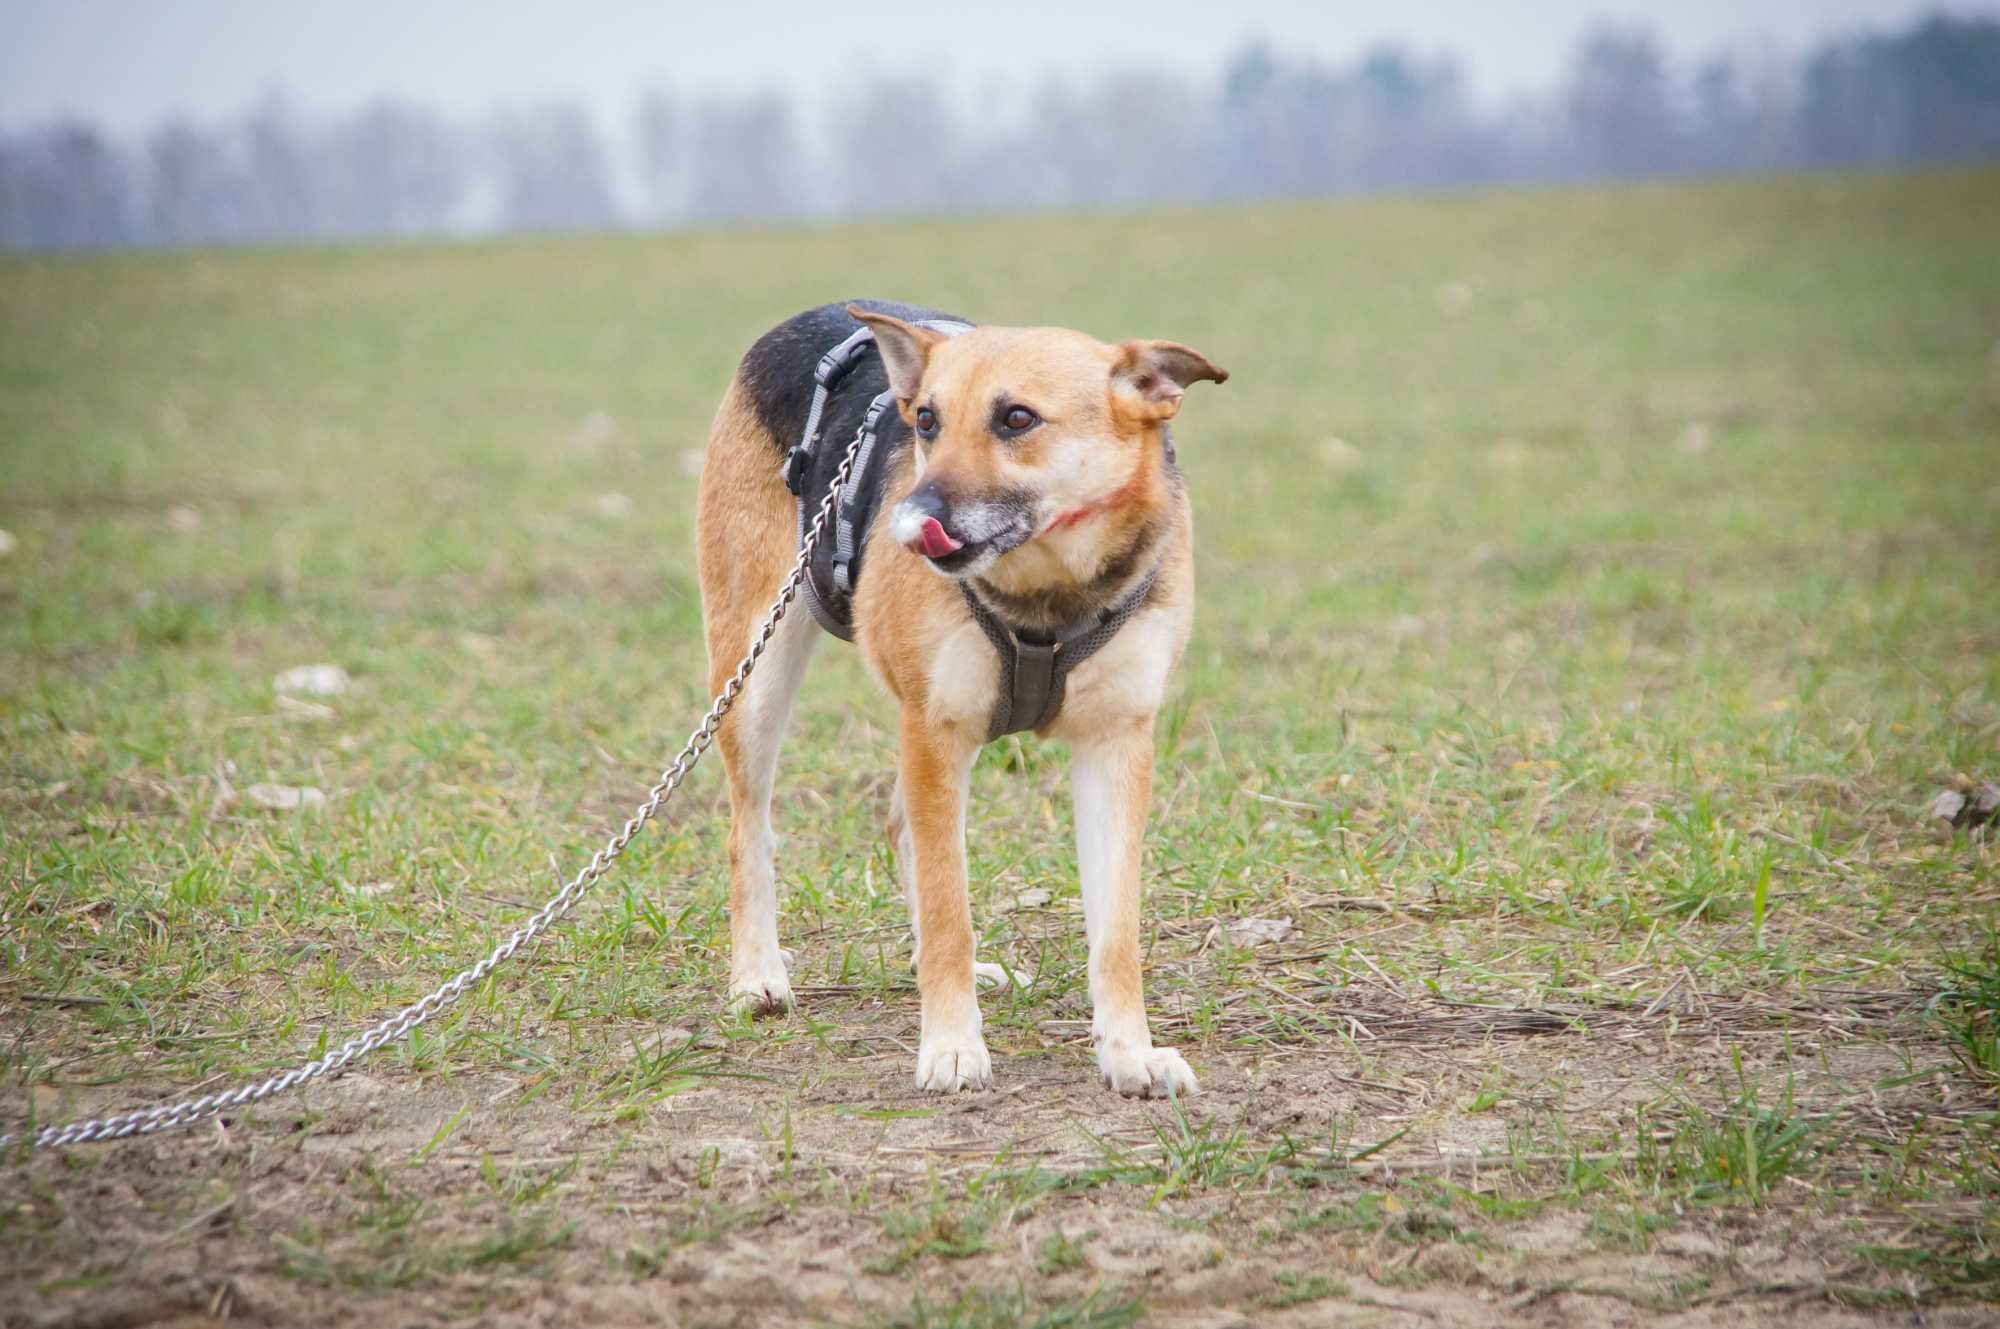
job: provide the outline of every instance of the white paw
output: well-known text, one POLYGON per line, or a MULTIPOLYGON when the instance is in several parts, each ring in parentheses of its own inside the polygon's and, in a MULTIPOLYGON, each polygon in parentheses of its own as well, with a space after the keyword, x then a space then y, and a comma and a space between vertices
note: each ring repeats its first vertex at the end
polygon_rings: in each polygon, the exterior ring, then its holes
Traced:
POLYGON ((1025 989, 1032 983, 1033 975, 1031 971, 1016 969, 997 963, 975 962, 974 967, 975 981, 982 985, 999 988, 1018 986, 1025 989))
POLYGON ((736 1013, 757 1016, 782 1014, 792 1009, 795 1003, 787 971, 783 965, 775 965, 741 975, 733 980, 729 994, 731 1007, 736 1013))
POLYGON ((1106 1084, 1127 1096, 1158 1098, 1194 1096, 1200 1092, 1197 1079, 1181 1055, 1173 1049, 1155 1047, 1136 1051, 1101 1050, 1099 1057, 1100 1071, 1106 1084))
POLYGON ((940 1037, 925 1040, 920 1048, 916 1074, 916 1087, 927 1092, 950 1093, 967 1088, 991 1088, 993 1081, 990 1055, 980 1034, 975 1033, 967 1037, 940 1037))

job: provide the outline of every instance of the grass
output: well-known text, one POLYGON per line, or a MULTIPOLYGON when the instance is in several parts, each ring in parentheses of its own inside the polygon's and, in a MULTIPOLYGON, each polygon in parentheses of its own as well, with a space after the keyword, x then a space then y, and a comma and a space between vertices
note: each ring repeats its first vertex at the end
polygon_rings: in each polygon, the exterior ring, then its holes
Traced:
POLYGON ((2000 1077, 2000 937, 1989 937, 1980 953, 1946 961, 1948 978, 1942 997, 1940 1018, 1953 1050, 1968 1070, 1986 1078, 2000 1077))
POLYGON ((1093 1295, 1073 1304, 1039 1307, 1022 1290, 999 1293, 970 1291, 948 1304, 932 1304, 920 1296, 903 1312, 877 1322, 881 1329, 1118 1329, 1143 1322, 1141 1306, 1131 1301, 1103 1303, 1093 1295))
POLYGON ((1281 1273, 1276 1276, 1277 1290, 1264 1298, 1264 1304, 1273 1308, 1279 1308, 1333 1298, 1344 1298, 1349 1294, 1346 1285, 1339 1280, 1325 1275, 1281 1273))
POLYGON ((1787 1080, 1779 1102, 1766 1107, 1748 1084, 1714 1110, 1689 1101, 1679 1104, 1676 1119, 1662 1147, 1641 1121, 1636 1172, 1649 1183, 1685 1194, 1688 1200, 1705 1202, 1736 1197, 1762 1206, 1786 1177, 1798 1175, 1820 1143, 1821 1130, 1796 1112, 1792 1084, 1787 1080))
POLYGON ((1184 1105, 1121 1104, 1095 1089, 1063 749, 1009 738, 978 761, 968 840, 981 949, 1037 976, 982 1000, 1002 1093, 942 1104, 907 1089, 917 1025, 900 894, 880 831, 894 718, 847 650, 820 651, 780 777, 781 871, 801 1014, 755 1025, 728 1018, 723 803, 704 768, 560 932, 343 1083, 259 1108, 221 1132, 13 1164, 0 1269, 61 1319, 139 1287, 208 1314, 203 1269, 240 1269, 252 1301, 324 1320, 376 1319, 387 1295, 446 1319, 512 1314, 505 1296, 569 1296, 547 1318, 629 1319, 692 1286, 751 1320, 1092 1324, 1317 1296, 1515 1298, 1764 1299, 1767 1320, 1815 1296, 1985 1297, 1995 1205, 1995 851, 1990 831, 1938 832, 1921 813, 1942 780, 2000 771, 2000 278, 1986 233, 2000 174, 1968 171, 1059 219, 0 264, 0 695, 0 1072, 9 1116, 53 1120, 269 1074, 323 1050, 485 952, 624 818, 705 705, 691 544, 693 454, 741 347, 799 306, 869 292, 977 315, 1189 341, 1233 372, 1191 394, 1176 435, 1199 519, 1199 626, 1161 721, 1147 876, 1148 995, 1159 1039, 1186 1050, 1208 1093, 1184 1105), (1802 1294, 1756 1242, 1780 1214, 1821 1263, 1802 1294), (354 678, 341 696, 279 700, 274 675, 324 661, 354 678), (319 811, 262 811, 243 792, 262 782, 324 791, 319 811), (1244 917, 1293 919, 1288 941, 1245 947, 1212 930, 1244 917))

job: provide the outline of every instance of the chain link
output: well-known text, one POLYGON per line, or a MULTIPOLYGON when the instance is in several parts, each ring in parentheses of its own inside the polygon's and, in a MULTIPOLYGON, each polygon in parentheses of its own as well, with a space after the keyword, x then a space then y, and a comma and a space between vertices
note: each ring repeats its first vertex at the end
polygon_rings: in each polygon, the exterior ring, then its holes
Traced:
MULTIPOLYGON (((798 555, 750 647, 682 749, 622 828, 538 911, 483 958, 418 1000, 316 1059, 259 1082, 189 1100, 41 1129, 32 1136, 32 1146, 38 1149, 122 1139, 177 1128, 288 1092, 309 1081, 336 1076, 354 1061, 403 1036, 453 1004, 559 920, 567 915, 674 793, 709 745, 803 584, 814 551, 826 527, 866 433, 866 424, 858 428, 810 527, 803 536, 798 555)), ((0 1134, 0 1149, 15 1144, 19 1133, 0 1134)))

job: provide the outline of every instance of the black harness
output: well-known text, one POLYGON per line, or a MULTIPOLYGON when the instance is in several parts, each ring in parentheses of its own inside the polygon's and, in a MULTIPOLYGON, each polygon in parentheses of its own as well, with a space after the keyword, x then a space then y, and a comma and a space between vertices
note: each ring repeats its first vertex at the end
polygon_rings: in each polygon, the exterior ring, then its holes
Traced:
MULTIPOLYGON (((1062 711, 1068 673, 1104 646, 1148 601, 1156 581, 1156 567, 1120 600, 1081 623, 1052 634, 1029 633, 1003 620, 965 581, 958 584, 971 615, 996 651, 1000 666, 1000 688, 986 741, 1051 725, 1062 711)), ((847 481, 835 503, 832 529, 817 545, 802 590, 807 609, 824 629, 843 640, 853 641, 853 598, 859 582, 866 538, 878 511, 894 454, 908 444, 908 432, 894 408, 893 392, 876 394, 861 417, 857 450, 847 481)), ((873 348, 873 334, 864 326, 821 356, 815 368, 813 398, 799 442, 787 453, 783 470, 785 484, 798 500, 798 538, 800 545, 836 477, 846 448, 820 449, 828 401, 844 379, 873 348)), ((939 318, 923 324, 950 336, 969 330, 970 325, 939 318)), ((1173 463, 1171 440, 1166 443, 1168 465, 1173 463)))

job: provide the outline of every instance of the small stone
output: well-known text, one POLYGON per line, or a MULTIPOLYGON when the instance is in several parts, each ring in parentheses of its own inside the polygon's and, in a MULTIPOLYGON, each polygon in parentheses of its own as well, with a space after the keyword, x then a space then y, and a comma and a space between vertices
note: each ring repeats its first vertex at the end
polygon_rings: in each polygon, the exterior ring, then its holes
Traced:
POLYGON ((630 515, 633 507, 632 499, 624 493, 615 491, 598 495, 593 501, 592 508, 599 517, 615 520, 622 519, 630 515))
POLYGON ((1021 891, 1009 899, 1001 901, 995 906, 995 913, 1007 913, 1017 910, 1039 908, 1048 904, 1052 898, 1052 893, 1046 888, 1031 888, 1021 891))
POLYGON ((327 795, 319 788, 286 786, 273 783, 260 783, 249 786, 243 793, 252 805, 268 811, 315 811, 325 808, 328 803, 327 795))
POLYGON ((18 539, 10 531, 0 530, 0 558, 11 556, 18 548, 18 539))
POLYGON ((182 504, 171 507, 165 515, 169 529, 176 534, 186 536, 198 533, 204 524, 202 514, 192 506, 182 504))
POLYGON ((2000 819, 2000 787, 1990 782, 1976 784, 1962 776, 1955 779, 1952 784, 1939 790, 1928 809, 1927 817, 1956 829, 1967 829, 1986 825, 2000 819))
MULTIPOLYGON (((1226 933, 1229 941, 1234 945, 1246 947, 1283 942, 1297 931, 1290 917, 1273 919, 1259 918, 1238 919, 1227 924, 1226 933)), ((1218 924, 1208 933, 1207 942, 1219 940, 1223 933, 1223 925, 1218 924)))
POLYGON ((351 685, 351 679, 344 669, 334 664, 312 664, 290 668, 276 675, 272 683, 275 692, 318 696, 332 696, 346 692, 351 685))

